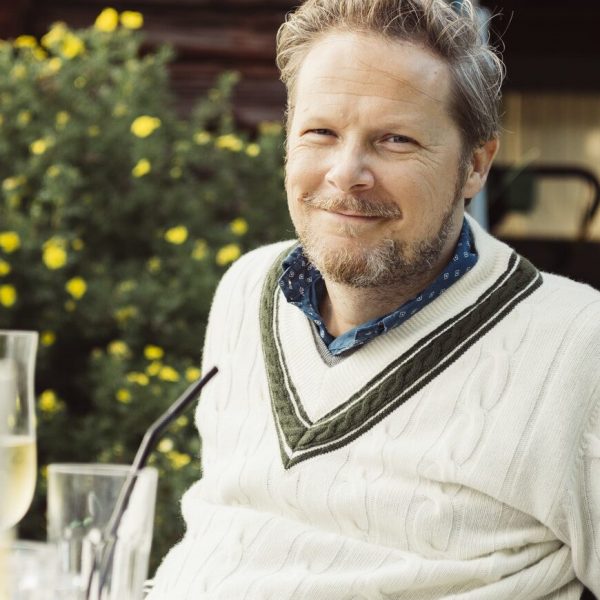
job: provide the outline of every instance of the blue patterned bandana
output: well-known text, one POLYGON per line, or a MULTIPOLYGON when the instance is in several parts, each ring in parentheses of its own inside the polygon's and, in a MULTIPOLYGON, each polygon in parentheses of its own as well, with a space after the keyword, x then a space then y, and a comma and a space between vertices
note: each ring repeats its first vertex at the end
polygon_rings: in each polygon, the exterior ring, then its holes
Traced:
POLYGON ((368 321, 335 338, 326 329, 318 310, 320 300, 325 292, 325 286, 321 273, 305 257, 301 246, 297 246, 283 261, 284 272, 279 281, 280 287, 287 301, 301 309, 317 328, 320 336, 332 354, 336 356, 366 343, 378 336, 403 323, 443 293, 475 265, 479 257, 475 248, 471 229, 465 218, 453 257, 435 280, 416 297, 408 301, 387 315, 368 321))

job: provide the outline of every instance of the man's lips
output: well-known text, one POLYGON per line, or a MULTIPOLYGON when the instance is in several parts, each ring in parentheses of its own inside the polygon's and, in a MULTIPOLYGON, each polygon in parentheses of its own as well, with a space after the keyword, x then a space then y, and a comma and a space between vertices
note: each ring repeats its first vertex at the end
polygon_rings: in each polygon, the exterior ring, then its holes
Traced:
POLYGON ((346 218, 350 220, 362 220, 366 221, 396 219, 402 218, 402 212, 399 207, 389 202, 380 202, 352 197, 348 197, 344 199, 337 199, 332 197, 312 195, 301 196, 299 200, 307 206, 342 218, 346 218))
POLYGON ((379 220, 383 220, 384 217, 377 215, 373 215, 355 212, 340 210, 334 210, 320 209, 325 212, 336 217, 344 218, 353 220, 374 221, 379 220))

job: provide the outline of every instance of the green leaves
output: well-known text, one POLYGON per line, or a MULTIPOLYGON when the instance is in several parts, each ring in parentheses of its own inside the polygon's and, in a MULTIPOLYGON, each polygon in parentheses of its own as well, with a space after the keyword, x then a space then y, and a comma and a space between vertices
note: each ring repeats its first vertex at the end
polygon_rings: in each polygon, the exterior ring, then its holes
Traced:
MULTIPOLYGON (((58 23, 39 41, 26 37, 0 44, 0 292, 0 327, 34 329, 45 333, 38 355, 37 376, 41 475, 34 509, 23 526, 25 536, 44 537, 43 498, 45 465, 58 461, 130 462, 146 428, 198 374, 205 325, 214 289, 225 268, 242 253, 258 245, 291 236, 283 190, 283 137, 280 124, 263 124, 256 133, 237 129, 229 98, 239 75, 225 73, 185 120, 178 115, 169 85, 168 68, 173 52, 166 47, 140 56, 142 15, 104 11, 94 27, 76 31, 58 23), (162 348, 165 355, 148 359, 145 350, 150 345, 162 348)), ((161 472, 154 557, 159 558, 180 535, 178 509, 180 493, 199 475, 199 442, 190 415, 178 422, 153 460, 161 472)))

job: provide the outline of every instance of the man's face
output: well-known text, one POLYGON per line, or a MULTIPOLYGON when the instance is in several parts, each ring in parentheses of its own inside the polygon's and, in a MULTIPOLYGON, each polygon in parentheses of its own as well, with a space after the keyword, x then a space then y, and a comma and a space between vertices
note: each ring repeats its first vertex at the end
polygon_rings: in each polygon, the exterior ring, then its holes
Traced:
POLYGON ((359 287, 408 284, 428 278, 426 274, 442 268, 453 250, 462 221, 464 184, 468 173, 460 168, 461 140, 458 129, 449 114, 450 74, 447 65, 428 50, 410 43, 392 42, 372 35, 335 32, 325 36, 310 49, 300 69, 292 102, 293 111, 289 127, 286 189, 291 216, 306 254, 327 279, 359 287))

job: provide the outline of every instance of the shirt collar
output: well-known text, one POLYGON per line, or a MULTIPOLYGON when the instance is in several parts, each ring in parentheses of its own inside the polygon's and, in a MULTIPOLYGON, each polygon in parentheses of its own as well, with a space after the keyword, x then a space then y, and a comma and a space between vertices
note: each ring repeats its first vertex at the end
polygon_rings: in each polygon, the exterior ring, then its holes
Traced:
POLYGON ((280 287, 287 301, 296 306, 314 323, 319 335, 331 353, 338 355, 362 345, 402 324, 442 294, 469 271, 477 263, 478 255, 474 243, 472 231, 466 219, 464 219, 458 241, 452 258, 434 281, 416 296, 384 316, 368 321, 337 337, 333 337, 326 329, 319 311, 319 303, 325 291, 325 286, 321 273, 305 256, 301 244, 294 248, 282 262, 283 273, 279 280, 280 287))

